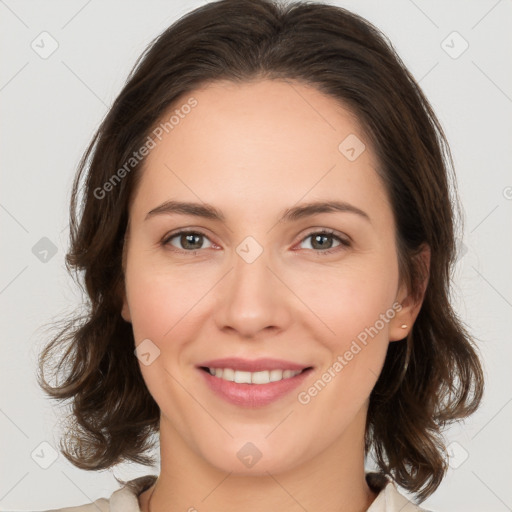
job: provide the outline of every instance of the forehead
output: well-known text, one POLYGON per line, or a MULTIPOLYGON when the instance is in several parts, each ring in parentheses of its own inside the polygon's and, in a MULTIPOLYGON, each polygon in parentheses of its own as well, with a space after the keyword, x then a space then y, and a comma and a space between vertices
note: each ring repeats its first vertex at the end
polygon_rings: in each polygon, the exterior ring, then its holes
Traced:
POLYGON ((162 118, 160 127, 175 113, 173 126, 168 128, 146 158, 134 207, 141 211, 169 199, 198 200, 219 205, 229 215, 230 205, 237 210, 245 206, 255 211, 267 210, 272 204, 279 210, 303 199, 308 201, 317 199, 350 200, 361 205, 388 206, 384 188, 376 171, 377 165, 373 152, 356 117, 333 98, 322 93, 311 86, 289 81, 261 80, 247 83, 216 82, 182 96, 162 118), (179 109, 191 99, 195 101, 195 107, 179 109))

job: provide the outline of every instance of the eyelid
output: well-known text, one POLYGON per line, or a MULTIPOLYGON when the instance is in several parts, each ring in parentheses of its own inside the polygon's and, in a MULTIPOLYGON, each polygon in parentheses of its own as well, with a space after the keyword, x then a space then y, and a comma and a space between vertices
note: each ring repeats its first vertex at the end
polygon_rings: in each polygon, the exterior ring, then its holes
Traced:
MULTIPOLYGON (((303 242, 312 235, 329 235, 339 240, 340 244, 339 246, 333 248, 322 250, 317 250, 309 249, 307 250, 321 254, 329 254, 338 250, 341 246, 346 248, 352 246, 352 239, 347 235, 339 232, 330 228, 320 227, 315 228, 310 228, 307 233, 301 236, 294 246, 303 242)), ((209 240, 213 244, 217 245, 204 230, 204 228, 180 228, 165 234, 160 243, 165 246, 170 244, 170 240, 179 235, 193 234, 200 235, 209 240)), ((179 253, 192 254, 205 249, 187 250, 179 249, 174 247, 172 250, 179 253)))
POLYGON ((352 239, 347 235, 345 235, 335 230, 328 228, 313 228, 306 234, 301 237, 298 244, 300 244, 313 235, 326 235, 338 240, 339 241, 339 245, 335 247, 322 250, 307 249, 311 252, 315 253, 319 256, 327 256, 347 249, 352 247, 352 239))
MULTIPOLYGON (((161 238, 160 244, 164 246, 170 245, 170 240, 180 235, 194 234, 202 236, 210 241, 210 243, 217 245, 211 238, 204 230, 204 228, 195 228, 181 228, 167 233, 161 238)), ((194 253, 203 249, 189 250, 188 251, 174 247, 173 250, 180 253, 194 253)))
POLYGON ((302 237, 299 241, 302 241, 313 234, 327 234, 332 235, 338 238, 343 242, 347 244, 351 244, 352 240, 350 236, 346 235, 346 234, 330 228, 320 227, 316 227, 318 228, 313 228, 304 235, 302 237))

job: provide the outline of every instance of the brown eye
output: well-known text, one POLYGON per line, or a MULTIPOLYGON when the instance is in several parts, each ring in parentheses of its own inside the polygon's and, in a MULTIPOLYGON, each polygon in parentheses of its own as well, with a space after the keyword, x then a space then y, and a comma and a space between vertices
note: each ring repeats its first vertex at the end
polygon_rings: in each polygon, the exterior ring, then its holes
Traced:
POLYGON ((190 252, 202 249, 203 247, 204 240, 210 240, 203 233, 195 231, 180 231, 169 236, 165 238, 162 242, 163 245, 170 245, 174 247, 181 252, 190 252), (176 239, 176 243, 172 243, 171 241, 176 239))
POLYGON ((349 241, 335 234, 335 232, 327 230, 323 230, 318 232, 313 232, 306 236, 302 241, 303 242, 311 238, 310 249, 323 254, 329 254, 350 246, 349 241), (333 246, 334 240, 338 242, 338 245, 333 246))

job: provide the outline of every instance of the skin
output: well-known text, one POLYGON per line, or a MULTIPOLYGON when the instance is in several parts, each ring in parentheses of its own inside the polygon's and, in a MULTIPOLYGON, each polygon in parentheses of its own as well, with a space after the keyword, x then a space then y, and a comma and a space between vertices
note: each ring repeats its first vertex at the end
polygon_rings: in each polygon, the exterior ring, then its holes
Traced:
POLYGON ((146 512, 151 492, 151 512, 184 510, 261 512, 271 510, 330 512, 366 510, 376 497, 364 479, 364 435, 369 396, 381 371, 389 342, 403 340, 411 328, 421 306, 400 283, 395 242, 395 225, 388 197, 376 170, 378 163, 355 117, 334 99, 309 86, 293 82, 262 80, 247 83, 218 82, 197 90, 175 103, 180 106, 192 95, 199 103, 147 156, 141 182, 130 207, 123 263, 125 274, 124 320, 132 323, 136 345, 149 338, 161 352, 150 365, 139 364, 147 387, 161 409, 161 472, 156 485, 139 496, 140 509, 146 512), (209 390, 195 366, 204 360, 231 356, 248 358, 275 357, 315 367, 303 386, 268 406, 253 410, 229 404, 209 390), (364 329, 372 325, 397 302, 403 306, 353 359, 307 405, 298 402, 297 393, 312 386, 364 329), (284 209, 315 200, 343 200, 366 212, 372 222, 348 212, 323 213, 287 223, 277 222, 284 209), (175 214, 156 215, 145 221, 145 214, 168 199, 210 203, 224 213, 226 222, 175 214), (337 147, 351 133, 366 143, 366 150, 352 162, 337 147), (235 250, 248 235, 254 238, 264 251, 253 263, 246 262, 235 250), (246 467, 236 455, 249 440, 263 455, 253 467, 246 467), (185 227, 205 234, 191 244, 199 249, 193 251, 179 235, 164 245, 161 241, 185 227), (310 235, 328 227, 352 244, 344 247, 335 237, 327 237, 322 250, 310 235))

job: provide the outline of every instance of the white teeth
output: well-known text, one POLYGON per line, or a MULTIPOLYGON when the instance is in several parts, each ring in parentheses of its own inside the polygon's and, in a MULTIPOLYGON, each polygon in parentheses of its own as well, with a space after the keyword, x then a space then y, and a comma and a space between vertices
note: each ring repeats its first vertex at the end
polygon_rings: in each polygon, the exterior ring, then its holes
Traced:
POLYGON ((251 383, 251 372, 243 371, 235 371, 234 377, 234 381, 237 383, 251 383))
MULTIPOLYGON (((260 371, 258 372, 254 372, 252 375, 251 380, 252 384, 265 384, 271 382, 272 382, 270 375, 271 372, 267 371, 260 371)), ((282 378, 282 373, 280 370, 276 370, 280 375, 282 378)), ((275 380, 280 380, 280 378, 279 378, 275 380)))
POLYGON ((301 373, 303 370, 292 371, 294 370, 282 370, 278 369, 269 371, 252 372, 235 370, 228 368, 209 368, 210 375, 229 381, 238 383, 259 384, 266 384, 293 377, 301 373))
POLYGON ((269 373, 270 381, 272 382, 280 380, 283 378, 283 371, 278 369, 276 370, 271 370, 269 373))

